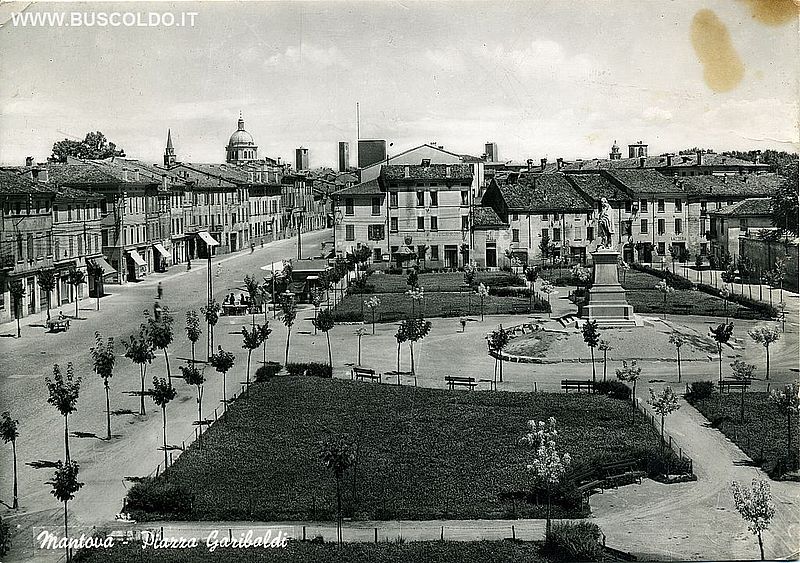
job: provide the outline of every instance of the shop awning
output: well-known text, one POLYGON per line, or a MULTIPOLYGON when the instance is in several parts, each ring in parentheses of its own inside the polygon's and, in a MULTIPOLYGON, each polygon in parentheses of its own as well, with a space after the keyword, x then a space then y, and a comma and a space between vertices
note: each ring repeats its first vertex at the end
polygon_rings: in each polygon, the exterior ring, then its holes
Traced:
POLYGON ((220 244, 206 231, 201 231, 197 233, 200 238, 204 242, 209 246, 216 246, 220 244))
POLYGON ((164 258, 171 259, 171 255, 170 254, 161 243, 157 243, 153 245, 154 247, 164 258))
POLYGON ((104 276, 109 274, 116 273, 116 271, 103 257, 93 258, 94 263, 99 267, 100 267, 104 276))
POLYGON ((138 251, 134 249, 128 251, 129 257, 139 266, 146 266, 147 264, 146 262, 138 252, 138 251))

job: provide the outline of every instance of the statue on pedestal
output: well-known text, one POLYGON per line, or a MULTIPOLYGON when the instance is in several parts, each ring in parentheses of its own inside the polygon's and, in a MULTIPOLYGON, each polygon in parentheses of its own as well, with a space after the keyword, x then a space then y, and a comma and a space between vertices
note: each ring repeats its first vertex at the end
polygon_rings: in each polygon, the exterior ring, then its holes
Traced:
POLYGON ((597 249, 604 248, 613 249, 613 238, 614 232, 613 220, 611 215, 612 209, 606 198, 602 197, 601 200, 601 208, 598 220, 599 234, 601 241, 597 249))

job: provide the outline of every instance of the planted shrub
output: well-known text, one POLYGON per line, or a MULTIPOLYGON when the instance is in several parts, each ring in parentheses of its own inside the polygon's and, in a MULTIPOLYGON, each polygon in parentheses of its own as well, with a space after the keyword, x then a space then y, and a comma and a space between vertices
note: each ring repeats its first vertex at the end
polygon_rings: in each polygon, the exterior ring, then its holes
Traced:
POLYGON ((701 381, 699 382, 694 382, 690 384, 689 391, 685 399, 690 402, 701 401, 706 399, 712 396, 714 391, 714 381, 701 381))
POLYGON ((265 365, 260 366, 256 371, 255 376, 255 382, 261 382, 266 381, 275 376, 279 373, 282 367, 280 363, 272 361, 268 361, 265 365))
MULTIPOLYGON (((742 311, 731 311, 731 316, 742 318, 773 318, 777 317, 778 313, 777 309, 767 303, 755 300, 743 295, 732 292, 727 297, 728 301, 739 304, 752 310, 753 315, 742 315, 742 311)), ((698 290, 713 296, 721 297, 721 294, 719 289, 704 283, 698 283, 696 286, 698 290)))
POLYGON ((554 523, 550 532, 546 537, 546 548, 551 554, 569 561, 597 561, 603 559, 603 549, 600 542, 602 535, 600 528, 595 523, 589 522, 563 522, 554 523))
POLYGON ((631 390, 627 385, 620 381, 607 380, 595 383, 595 391, 601 394, 607 395, 613 399, 630 400, 631 390))
POLYGON ((147 478, 134 484, 127 493, 126 502, 126 510, 133 514, 137 512, 145 512, 151 515, 158 514, 167 517, 182 517, 191 513, 194 500, 194 495, 190 490, 181 485, 171 483, 162 479, 147 478))
POLYGON ((286 370, 290 376, 305 376, 325 378, 332 378, 332 370, 330 365, 328 364, 316 362, 298 362, 296 363, 286 363, 286 370))
POLYGON ((649 477, 653 478, 658 476, 670 474, 673 475, 690 473, 690 466, 688 460, 679 458, 672 449, 666 448, 662 450, 657 448, 649 451, 645 470, 649 477))

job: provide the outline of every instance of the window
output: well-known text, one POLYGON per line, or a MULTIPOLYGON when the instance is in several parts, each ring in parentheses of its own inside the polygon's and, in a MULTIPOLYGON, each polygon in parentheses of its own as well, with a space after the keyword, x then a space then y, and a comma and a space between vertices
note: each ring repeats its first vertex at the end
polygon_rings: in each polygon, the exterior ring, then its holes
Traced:
POLYGON ((431 164, 431 159, 427 158, 423 158, 425 159, 422 159, 421 164, 423 167, 429 167, 431 164))
POLYGON ((390 220, 390 231, 395 233, 398 232, 398 218, 394 217, 393 216, 390 220))
POLYGON ((58 215, 58 207, 54 206, 53 209, 53 222, 56 223, 57 223, 59 219, 58 215))
POLYGON ((399 207, 398 206, 398 193, 396 192, 390 192, 390 207, 395 208, 399 207))
POLYGON ((416 203, 418 207, 423 207, 424 205, 424 191, 417 191, 416 193, 417 203, 416 203))
POLYGON ((17 249, 16 256, 17 260, 21 261, 24 258, 23 253, 23 238, 21 233, 18 233, 16 239, 17 244, 16 245, 17 249))
POLYGON ((381 211, 380 197, 372 197, 371 199, 372 211, 372 215, 380 215, 381 211))
POLYGON ((68 206, 67 210, 68 210, 67 216, 67 220, 70 221, 72 220, 72 206, 68 206))
POLYGON ((583 236, 583 228, 579 226, 574 227, 574 240, 582 240, 583 236))
POLYGON ((438 192, 434 191, 430 191, 430 206, 433 207, 438 207, 438 192))
POLYGON ((682 219, 678 218, 674 219, 674 224, 675 234, 682 234, 682 219))
POLYGON ((681 213, 682 211, 682 200, 680 199, 676 199, 675 202, 675 212, 677 213, 681 213))
POLYGON ((624 208, 626 213, 630 213, 632 208, 632 202, 630 201, 625 201, 625 206, 624 208))
POLYGON ((657 253, 662 256, 665 255, 665 242, 661 241, 663 242, 658 242, 657 249, 657 253))
POLYGON ((665 220, 663 219, 658 219, 657 228, 658 235, 661 236, 665 234, 665 220))
POLYGON ((640 232, 643 233, 648 233, 648 220, 646 219, 641 219, 640 228, 640 232))
POLYGON ((354 225, 346 225, 346 240, 349 241, 355 241, 354 225))
POLYGON ((518 221, 519 217, 517 213, 513 213, 511 216, 511 220, 514 221, 518 221))
POLYGON ((464 231, 468 231, 469 229, 469 216, 464 215, 462 216, 461 217, 461 230, 464 231))
POLYGON ((665 210, 665 200, 661 199, 657 200, 657 211, 662 214, 665 210))
POLYGON ((588 228, 587 226, 587 238, 589 241, 593 241, 594 239, 594 227, 589 226, 588 228))
POLYGON ((517 243, 519 242, 519 229, 512 229, 512 242, 517 243))
POLYGON ((545 213, 546 214, 542 214, 542 222, 548 222, 549 218, 549 214, 545 213))
POLYGON ((460 192, 461 196, 461 206, 465 206, 469 204, 469 192, 467 191, 462 191, 460 192))
POLYGON ((84 254, 83 243, 83 238, 79 236, 78 238, 77 236, 78 242, 77 248, 78 250, 78 255, 80 256, 84 254))
POLYGON ((368 240, 379 241, 384 239, 384 224, 374 224, 368 226, 368 240))
POLYGON ((640 201, 640 209, 643 213, 648 211, 648 201, 645 199, 644 199, 640 201))
POLYGON ((704 217, 707 213, 707 201, 701 201, 700 204, 700 215, 704 217))
POLYGON ((553 242, 560 242, 561 238, 561 230, 558 228, 554 228, 553 231, 553 239, 552 237, 553 242))
POLYGON ((33 233, 27 233, 27 258, 32 261, 34 257, 34 237, 33 233))
POLYGON ((544 238, 549 236, 549 230, 546 228, 545 228, 541 230, 541 237, 544 238))
POLYGON ((376 247, 373 250, 373 260, 376 261, 381 261, 382 259, 382 252, 380 248, 376 247))
POLYGON ((354 215, 354 205, 353 198, 345 198, 345 211, 346 215, 354 215))
POLYGON ((438 245, 432 245, 431 244, 430 249, 431 260, 436 261, 440 260, 439 259, 439 249, 438 245))
POLYGON ((420 231, 424 231, 425 229, 425 221, 424 217, 417 217, 417 230, 420 231))
POLYGON ((702 256, 706 256, 708 252, 708 243, 700 243, 700 255, 702 256))
POLYGON ((431 231, 438 231, 438 217, 433 215, 430 219, 430 227, 431 231))
POLYGON ((423 260, 425 261, 427 248, 426 245, 418 245, 417 248, 417 253, 418 259, 423 260))

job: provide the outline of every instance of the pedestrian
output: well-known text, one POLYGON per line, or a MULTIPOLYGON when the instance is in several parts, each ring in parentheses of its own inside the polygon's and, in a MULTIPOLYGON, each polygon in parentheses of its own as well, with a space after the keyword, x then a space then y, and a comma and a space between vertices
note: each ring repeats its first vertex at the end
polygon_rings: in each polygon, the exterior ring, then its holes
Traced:
POLYGON ((159 281, 157 288, 157 299, 162 299, 163 293, 163 289, 162 282, 159 281))
POLYGON ((253 242, 251 242, 250 245, 250 253, 252 254, 254 252, 255 246, 253 242))

